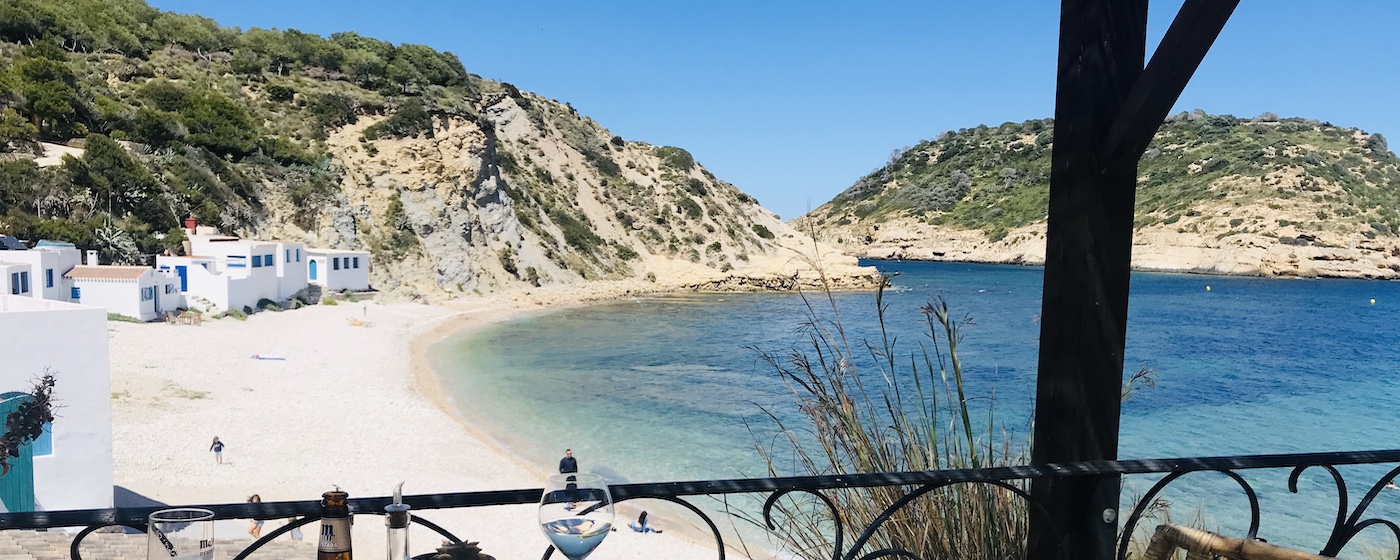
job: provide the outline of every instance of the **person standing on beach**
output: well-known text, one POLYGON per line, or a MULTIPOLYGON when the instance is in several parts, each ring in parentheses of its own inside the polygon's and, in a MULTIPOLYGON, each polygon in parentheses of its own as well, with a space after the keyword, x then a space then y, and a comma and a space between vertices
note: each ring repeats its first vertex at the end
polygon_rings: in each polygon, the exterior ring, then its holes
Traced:
POLYGON ((561 474, 578 473, 577 460, 573 457, 571 449, 566 449, 564 457, 560 460, 559 467, 559 471, 561 474))
POLYGON ((216 435, 213 439, 210 449, 215 453, 216 464, 222 464, 222 450, 224 449, 224 445, 216 435))
MULTIPOLYGON (((253 519, 251 529, 250 527, 249 534, 255 539, 259 539, 264 522, 264 520, 258 519, 253 519)), ((253 494, 246 500, 250 503, 261 503, 262 501, 259 494, 253 494)))
MULTIPOLYGON (((299 526, 291 529, 289 533, 292 540, 297 541, 303 541, 303 535, 301 531, 299 526)), ((285 523, 289 525, 299 520, 296 518, 288 518, 285 523)))

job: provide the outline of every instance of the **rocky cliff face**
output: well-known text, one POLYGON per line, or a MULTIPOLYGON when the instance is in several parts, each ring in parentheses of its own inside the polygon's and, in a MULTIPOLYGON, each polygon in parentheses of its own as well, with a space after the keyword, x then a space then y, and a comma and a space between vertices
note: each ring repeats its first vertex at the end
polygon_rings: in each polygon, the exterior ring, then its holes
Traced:
POLYGON ((815 286, 814 254, 837 288, 872 286, 874 270, 856 267, 854 259, 810 241, 730 184, 718 180, 681 149, 624 141, 566 106, 506 87, 483 96, 473 115, 435 117, 432 133, 409 138, 365 140, 364 131, 384 118, 366 118, 329 134, 327 146, 341 172, 339 197, 320 208, 294 208, 286 200, 269 204, 271 219, 258 229, 258 236, 300 239, 333 247, 365 247, 373 251, 372 285, 393 295, 434 300, 458 294, 597 280, 635 279, 656 283, 659 289, 750 290, 815 286))

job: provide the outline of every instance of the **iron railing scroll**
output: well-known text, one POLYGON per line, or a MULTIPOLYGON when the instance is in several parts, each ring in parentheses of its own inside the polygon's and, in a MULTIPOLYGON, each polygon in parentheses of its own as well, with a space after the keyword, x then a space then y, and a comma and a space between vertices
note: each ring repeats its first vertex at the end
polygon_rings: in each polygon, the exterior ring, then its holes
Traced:
MULTIPOLYGON (((896 548, 866 550, 883 525, 902 508, 939 489, 962 484, 994 485, 1027 500, 1030 515, 1044 516, 1055 526, 1043 504, 1035 503, 1019 484, 1034 479, 1113 475, 1162 475, 1123 521, 1116 558, 1127 560, 1129 544, 1138 526, 1163 490, 1191 473, 1214 472, 1227 476, 1240 487, 1249 504, 1247 539, 1259 535, 1260 513, 1258 495, 1239 471, 1266 469, 1290 469, 1287 479, 1289 491, 1297 493, 1299 476, 1315 467, 1329 474, 1337 490, 1338 508, 1333 526, 1318 555, 1333 557, 1366 528, 1378 526, 1390 531, 1400 542, 1400 525, 1391 520, 1366 517, 1368 508, 1400 471, 1399 465, 1372 484, 1353 510, 1349 508, 1348 486, 1338 466, 1400 464, 1400 450, 1260 455, 1062 463, 992 468, 821 476, 762 478, 615 485, 610 487, 615 502, 640 499, 660 500, 680 505, 701 520, 713 535, 718 560, 726 559, 726 544, 717 524, 706 511, 690 502, 687 498, 741 494, 765 496, 761 519, 772 530, 777 528, 772 509, 784 497, 807 495, 824 504, 834 522, 832 560, 873 560, 884 558, 927 560, 913 551, 896 548), (904 495, 893 502, 865 528, 846 528, 828 492, 864 487, 900 487, 904 495), (846 537, 859 529, 857 536, 847 546, 846 537)), ((70 546, 72 560, 81 560, 79 546, 85 537, 104 527, 121 526, 144 532, 148 515, 166 506, 0 514, 0 530, 81 527, 70 546)), ((320 500, 198 505, 215 513, 215 519, 297 519, 262 536, 233 558, 241 560, 290 530, 320 520, 320 500)), ((463 540, 420 515, 425 510, 531 504, 538 503, 543 489, 410 495, 402 499, 414 509, 413 522, 433 530, 455 544, 463 540)), ((352 514, 381 515, 391 497, 349 499, 352 514)), ((555 549, 547 547, 542 558, 550 559, 555 549)))

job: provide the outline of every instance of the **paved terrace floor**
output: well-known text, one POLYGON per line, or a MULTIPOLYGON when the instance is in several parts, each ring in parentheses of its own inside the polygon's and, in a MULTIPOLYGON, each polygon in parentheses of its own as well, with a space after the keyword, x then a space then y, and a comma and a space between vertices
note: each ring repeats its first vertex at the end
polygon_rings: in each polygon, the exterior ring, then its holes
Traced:
MULTIPOLYGON (((0 532, 0 560, 68 560, 71 541, 75 534, 57 530, 47 532, 11 530, 0 532)), ((84 560, 146 560, 146 534, 96 533, 85 538, 80 551, 84 560)), ((317 546, 314 540, 294 541, 284 536, 264 546, 248 558, 266 560, 294 558, 314 558, 317 546)), ((233 540, 215 539, 215 560, 229 560, 252 542, 247 539, 233 540)))

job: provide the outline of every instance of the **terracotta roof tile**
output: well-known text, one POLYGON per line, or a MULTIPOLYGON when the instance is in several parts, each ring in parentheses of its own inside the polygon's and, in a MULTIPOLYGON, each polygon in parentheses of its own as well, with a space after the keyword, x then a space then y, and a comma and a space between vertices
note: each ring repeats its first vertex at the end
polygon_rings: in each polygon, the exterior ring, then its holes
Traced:
POLYGON ((153 269, 148 267, 130 266, 93 266, 79 265, 64 274, 64 278, 78 279, 134 280, 153 269))

